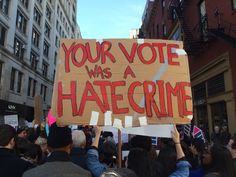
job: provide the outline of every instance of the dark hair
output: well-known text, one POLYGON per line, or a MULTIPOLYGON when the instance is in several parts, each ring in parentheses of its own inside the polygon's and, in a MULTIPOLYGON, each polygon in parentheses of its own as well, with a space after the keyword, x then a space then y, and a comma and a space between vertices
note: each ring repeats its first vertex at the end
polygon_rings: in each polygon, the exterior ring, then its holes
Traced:
POLYGON ((213 172, 217 172, 223 177, 235 177, 236 175, 236 170, 234 167, 232 157, 230 151, 225 146, 221 145, 213 145, 213 147, 211 149, 212 164, 212 168, 211 171, 213 172))
POLYGON ((30 144, 30 141, 24 138, 18 137, 16 139, 16 144, 15 148, 18 155, 23 156, 29 148, 30 144))
POLYGON ((151 137, 144 136, 138 135, 134 136, 130 141, 130 147, 133 148, 141 148, 147 150, 145 151, 150 151, 152 146, 152 142, 151 137))
POLYGON ((42 159, 42 151, 39 145, 31 143, 30 143, 27 150, 24 155, 24 156, 32 159, 36 159, 37 157, 37 162, 41 161, 42 159))
POLYGON ((27 127, 23 127, 25 126, 21 127, 18 127, 17 130, 17 134, 19 134, 24 131, 27 131, 27 127))
POLYGON ((166 177, 173 173, 176 170, 177 156, 176 152, 174 147, 169 145, 167 145, 161 149, 158 156, 158 160, 162 166, 162 172, 164 177, 166 177))
POLYGON ((107 141, 103 143, 99 148, 99 158, 101 162, 107 164, 109 167, 113 167, 113 165, 116 159, 112 158, 115 156, 116 156, 116 145, 110 141, 107 141))
POLYGON ((134 171, 131 170, 126 168, 117 168, 115 169, 109 169, 102 173, 100 177, 137 177, 137 176, 134 171))
POLYGON ((105 138, 110 137, 108 136, 113 137, 113 133, 111 132, 106 131, 102 132, 102 137, 105 138))
POLYGON ((232 149, 236 150, 236 142, 233 142, 231 146, 232 149))
POLYGON ((128 168, 132 170, 136 173, 138 177, 150 177, 154 176, 154 170, 155 170, 152 165, 152 162, 149 155, 147 151, 141 148, 134 148, 130 150, 128 157, 128 168))
POLYGON ((1 126, 0 124, 0 146, 7 146, 13 137, 14 138, 16 135, 16 130, 12 127, 11 126, 6 124, 2 124, 1 126))
POLYGON ((196 152, 203 153, 205 149, 205 145, 203 139, 199 138, 194 138, 192 141, 192 146, 193 144, 196 149, 198 151, 196 152))

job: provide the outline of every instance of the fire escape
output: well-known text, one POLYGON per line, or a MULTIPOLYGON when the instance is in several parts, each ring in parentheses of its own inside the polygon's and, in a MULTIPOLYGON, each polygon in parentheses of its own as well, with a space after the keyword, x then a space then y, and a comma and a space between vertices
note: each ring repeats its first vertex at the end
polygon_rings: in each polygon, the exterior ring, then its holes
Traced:
POLYGON ((221 38, 234 47, 236 47, 236 38, 232 36, 236 36, 236 25, 227 22, 222 20, 221 18, 221 14, 216 10, 214 15, 214 19, 209 20, 207 16, 206 15, 202 16, 198 23, 194 26, 193 27, 188 24, 187 17, 185 13, 185 11, 190 2, 190 0, 172 0, 169 5, 169 13, 174 13, 177 18, 178 18, 183 34, 184 47, 186 51, 189 55, 195 56, 204 51, 206 47, 205 47, 207 43, 216 38, 221 38), (208 23, 214 24, 216 25, 210 27, 210 29, 208 23))
MULTIPOLYGON (((195 27, 191 29, 185 18, 186 18, 184 13, 185 11, 185 9, 188 5, 189 1, 187 0, 173 0, 170 2, 169 9, 169 13, 174 13, 177 18, 179 21, 183 35, 184 47, 188 55, 192 55, 192 56, 196 55, 204 49, 203 44, 205 42, 203 38, 194 34, 195 31, 199 30, 199 26, 195 26, 195 27)), ((202 19, 202 24, 201 22, 202 28, 203 30, 204 28, 202 27, 207 25, 207 19, 202 19)))

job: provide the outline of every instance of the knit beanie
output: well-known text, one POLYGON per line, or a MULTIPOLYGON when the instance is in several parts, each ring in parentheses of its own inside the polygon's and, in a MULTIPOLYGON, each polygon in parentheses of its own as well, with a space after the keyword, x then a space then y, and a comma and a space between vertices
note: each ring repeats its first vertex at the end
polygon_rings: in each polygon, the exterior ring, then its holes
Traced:
POLYGON ((61 148, 66 146, 70 144, 72 144, 72 138, 71 129, 68 127, 67 126, 63 127, 58 127, 56 123, 53 123, 50 128, 48 139, 48 146, 52 148, 61 148))

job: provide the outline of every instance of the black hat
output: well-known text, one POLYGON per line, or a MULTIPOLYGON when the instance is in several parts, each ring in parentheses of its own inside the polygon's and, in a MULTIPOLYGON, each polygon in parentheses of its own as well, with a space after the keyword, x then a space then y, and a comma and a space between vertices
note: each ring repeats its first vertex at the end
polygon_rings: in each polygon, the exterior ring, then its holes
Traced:
POLYGON ((72 144, 72 137, 71 130, 70 128, 66 126, 67 127, 58 127, 56 123, 53 123, 50 128, 49 131, 48 142, 48 146, 52 148, 61 148, 66 146, 70 144, 72 144))

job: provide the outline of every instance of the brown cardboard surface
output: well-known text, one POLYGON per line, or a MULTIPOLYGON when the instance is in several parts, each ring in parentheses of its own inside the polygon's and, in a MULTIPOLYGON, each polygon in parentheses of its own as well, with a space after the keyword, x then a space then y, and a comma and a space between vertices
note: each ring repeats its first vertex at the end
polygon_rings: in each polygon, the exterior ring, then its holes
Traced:
POLYGON ((136 39, 119 39, 103 40, 103 43, 96 42, 96 40, 68 39, 61 40, 60 53, 57 69, 52 101, 52 113, 57 119, 57 123, 62 125, 75 124, 80 124, 89 125, 92 110, 99 112, 99 116, 98 125, 104 125, 104 112, 108 110, 112 111, 112 118, 118 118, 122 120, 122 124, 124 124, 125 115, 133 116, 133 126, 139 126, 138 117, 147 116, 147 120, 148 124, 158 124, 173 123, 182 124, 191 122, 187 117, 192 115, 192 104, 188 62, 187 55, 181 55, 173 54, 176 48, 183 49, 183 43, 178 41, 156 40, 144 40, 144 43, 138 44, 136 39), (58 95, 63 95, 64 98, 68 98, 73 91, 73 88, 75 92, 74 97, 76 101, 73 103, 68 99, 64 99, 58 95), (147 114, 147 105, 145 101, 150 93, 154 99, 149 100, 150 103, 149 114, 147 114), (131 98, 141 110, 144 105, 144 112, 138 113, 133 104, 129 103, 131 98), (167 87, 177 89, 176 96, 167 94, 167 87), (131 49, 136 49, 133 53, 134 58, 132 62, 127 59, 125 55, 132 55, 131 49), (94 70, 96 67, 98 72, 93 76, 89 76, 88 71, 94 70), (126 108, 128 110, 123 113, 116 113, 116 109, 126 108), (129 86, 135 83, 140 84, 135 87, 133 93, 129 86), (143 87, 151 87, 152 95, 146 88, 146 95, 143 87), (157 81, 164 82, 162 86, 157 85, 157 81), (159 110, 160 114, 158 114, 154 111, 154 107, 159 110), (83 94, 87 98, 82 101, 83 94), (85 62, 81 65, 83 56, 85 62), (171 99, 168 104, 167 97, 171 99), (77 111, 72 111, 72 106, 77 111), (79 109, 83 110, 83 113, 78 111, 79 109), (126 69, 129 74, 125 75, 126 69), (94 59, 87 59, 91 56, 94 59), (66 70, 66 65, 70 67, 66 70), (102 89, 107 91, 102 93, 102 89), (101 102, 99 107, 97 102, 101 102), (102 81, 105 85, 101 86, 102 81), (120 46, 123 45, 123 51, 120 46), (103 53, 103 55, 96 56, 103 53))

